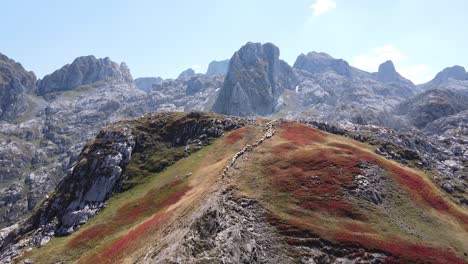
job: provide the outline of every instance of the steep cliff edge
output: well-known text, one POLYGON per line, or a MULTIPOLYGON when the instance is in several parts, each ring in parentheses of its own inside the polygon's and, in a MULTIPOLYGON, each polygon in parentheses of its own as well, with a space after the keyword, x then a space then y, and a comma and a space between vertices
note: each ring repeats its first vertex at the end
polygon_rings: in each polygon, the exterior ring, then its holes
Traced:
POLYGON ((34 73, 26 71, 20 63, 18 63, 4 55, 0 53, 0 121, 2 120, 11 121, 25 113, 30 107, 27 96, 29 94, 34 94, 37 88, 35 84, 36 80, 34 73))
POLYGON ((230 61, 228 71, 225 77, 223 85, 215 102, 213 107, 213 111, 218 113, 231 115, 246 116, 252 116, 257 115, 264 116, 272 114, 278 111, 281 107, 277 101, 285 89, 294 89, 297 81, 294 71, 287 63, 279 59, 280 53, 278 47, 270 43, 262 44, 249 42, 233 55, 230 61))

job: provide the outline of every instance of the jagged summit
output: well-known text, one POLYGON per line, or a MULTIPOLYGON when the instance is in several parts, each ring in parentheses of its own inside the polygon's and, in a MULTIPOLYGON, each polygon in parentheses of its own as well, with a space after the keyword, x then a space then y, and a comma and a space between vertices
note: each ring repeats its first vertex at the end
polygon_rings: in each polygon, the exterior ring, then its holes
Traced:
POLYGON ((123 61, 120 65, 112 61, 107 57, 98 59, 91 55, 76 58, 72 63, 64 66, 60 69, 49 75, 47 75, 41 80, 37 81, 38 90, 39 94, 44 94, 52 92, 71 90, 85 84, 90 84, 99 81, 104 81, 121 83, 129 85, 133 85, 133 79, 126 64, 123 61))
POLYGON ((340 75, 348 77, 352 77, 352 69, 350 65, 345 60, 339 59, 335 59, 331 56, 326 53, 320 52, 310 52, 307 54, 303 54, 299 55, 294 64, 294 68, 306 71, 310 73, 323 73, 329 71, 335 72, 340 75))
POLYGON ((375 75, 377 81, 384 83, 399 83, 408 85, 412 86, 414 85, 410 80, 406 79, 403 77, 397 72, 393 63, 391 60, 389 60, 379 65, 378 72, 373 74, 375 75))
POLYGON ((422 89, 426 89, 436 88, 436 87, 447 83, 451 80, 461 81, 468 80, 468 74, 465 69, 465 68, 461 66, 455 65, 456 66, 448 67, 446 68, 437 74, 432 80, 427 83, 421 85, 422 89))
POLYGON ((196 75, 195 71, 191 68, 184 70, 182 73, 181 72, 177 78, 178 79, 188 79, 196 75))
POLYGON ((386 80, 387 79, 391 81, 393 79, 394 79, 399 76, 392 61, 390 60, 387 61, 379 65, 378 72, 378 79, 382 80, 386 80))
POLYGON ((262 44, 249 42, 233 55, 230 61, 229 70, 226 75, 223 86, 213 107, 213 111, 225 114, 244 116, 257 115, 268 115, 273 113, 277 110, 278 104, 278 99, 285 89, 294 89, 297 80, 293 69, 285 62, 279 59, 280 52, 278 47, 271 43, 262 44))
POLYGON ((25 113, 30 107, 26 97, 27 94, 34 94, 36 91, 36 77, 33 72, 26 71, 21 64, 9 58, 0 52, 0 120, 5 120, 10 121, 25 113))
POLYGON ((206 74, 207 76, 222 75, 226 75, 229 65, 229 60, 224 60, 222 61, 212 61, 209 65, 206 74))

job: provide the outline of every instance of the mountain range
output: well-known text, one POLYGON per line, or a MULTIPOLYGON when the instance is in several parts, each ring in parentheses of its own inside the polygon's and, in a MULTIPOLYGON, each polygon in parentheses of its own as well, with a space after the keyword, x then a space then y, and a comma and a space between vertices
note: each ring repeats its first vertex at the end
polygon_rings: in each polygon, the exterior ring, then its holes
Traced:
POLYGON ((462 66, 447 67, 426 84, 416 85, 399 74, 391 61, 383 62, 375 72, 363 71, 325 53, 313 52, 299 55, 292 67, 280 58, 280 49, 274 45, 249 42, 235 52, 230 60, 213 61, 204 75, 187 68, 175 79, 163 79, 159 77, 133 78, 126 64, 88 56, 81 57, 39 80, 19 63, 0 53, 0 224, 0 262, 31 261, 35 263, 80 262, 222 263, 467 263, 466 244, 468 195, 466 191, 468 171, 468 74, 462 66))

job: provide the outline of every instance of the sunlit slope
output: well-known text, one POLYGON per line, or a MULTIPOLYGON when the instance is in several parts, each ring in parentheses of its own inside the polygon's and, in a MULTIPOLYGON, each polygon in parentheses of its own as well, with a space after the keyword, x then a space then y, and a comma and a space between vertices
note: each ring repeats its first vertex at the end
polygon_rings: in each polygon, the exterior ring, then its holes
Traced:
MULTIPOLYGON (((465 209, 450 202, 432 183, 424 172, 409 168, 374 153, 372 147, 347 138, 320 131, 295 122, 276 122, 274 135, 258 144, 258 140, 264 136, 265 125, 249 125, 226 134, 209 145, 170 166, 162 172, 140 175, 128 190, 111 198, 103 211, 69 237, 55 238, 43 248, 34 249, 21 259, 27 258, 39 263, 55 263, 60 261, 83 263, 132 263, 141 261, 149 252, 157 252, 181 241, 191 242, 183 231, 201 215, 196 211, 222 190, 233 190, 238 196, 255 199, 270 214, 265 218, 288 246, 309 246, 326 241, 337 247, 354 247, 385 254, 387 263, 467 263, 468 227, 468 215, 465 209), (250 150, 240 157, 223 178, 224 170, 247 144, 250 150)), ((132 159, 127 168, 129 172, 140 173, 135 163, 138 159, 132 159)), ((259 124, 265 124, 266 120, 259 120, 259 124)))
MULTIPOLYGON (((251 143, 260 132, 260 127, 250 126, 235 131, 215 141, 210 145, 177 162, 162 172, 148 175, 133 188, 110 199, 106 208, 88 223, 80 228, 77 232, 68 237, 55 238, 43 248, 35 249, 20 260, 30 259, 38 263, 55 263, 60 261, 84 263, 110 263, 133 262, 145 255, 149 246, 154 247, 159 243, 159 238, 173 232, 173 240, 182 239, 177 232, 178 227, 184 223, 184 219, 217 189, 222 181, 221 177, 224 167, 235 153, 247 144, 251 143)), ((129 168, 134 164, 130 163, 129 168)))
POLYGON ((298 245, 312 243, 309 232, 328 240, 349 244, 358 244, 369 249, 376 249, 392 255, 388 260, 404 263, 422 262, 426 263, 466 263, 468 239, 468 216, 466 209, 458 207, 444 198, 442 193, 431 183, 423 172, 408 168, 375 154, 371 147, 347 138, 326 133, 301 124, 288 122, 278 126, 276 135, 252 153, 249 162, 246 162, 237 179, 239 188, 247 195, 258 200, 272 212, 274 223, 285 236, 289 243, 298 245), (298 232, 303 234, 289 235, 298 232))

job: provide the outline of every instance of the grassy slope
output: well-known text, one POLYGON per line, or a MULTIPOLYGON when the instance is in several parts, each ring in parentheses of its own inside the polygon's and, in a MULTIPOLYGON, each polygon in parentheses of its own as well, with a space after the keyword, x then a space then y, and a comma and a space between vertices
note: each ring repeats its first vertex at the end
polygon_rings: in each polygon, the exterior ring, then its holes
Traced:
POLYGON ((423 172, 413 170, 375 154, 369 146, 352 140, 313 129, 297 123, 285 123, 279 129, 279 133, 260 148, 255 151, 239 182, 239 188, 246 194, 259 200, 280 219, 290 225, 304 228, 327 239, 338 242, 358 244, 366 247, 385 251, 394 255, 390 260, 402 263, 423 261, 437 263, 466 263, 468 216, 467 211, 452 203, 431 183, 423 172), (348 190, 352 188, 354 176, 360 173, 359 165, 362 161, 377 165, 385 170, 388 192, 385 208, 353 197, 348 190))
POLYGON ((252 143, 255 137, 259 134, 259 127, 247 127, 233 132, 215 141, 210 145, 177 162, 162 172, 147 175, 143 178, 138 174, 138 183, 127 191, 114 196, 109 200, 106 208, 77 232, 68 237, 55 238, 43 248, 35 249, 23 257, 31 259, 36 263, 54 263, 60 261, 86 263, 108 263, 123 262, 138 258, 145 254, 147 245, 157 244, 157 238, 174 220, 187 211, 194 208, 219 180, 223 168, 231 157, 247 143, 252 143))

